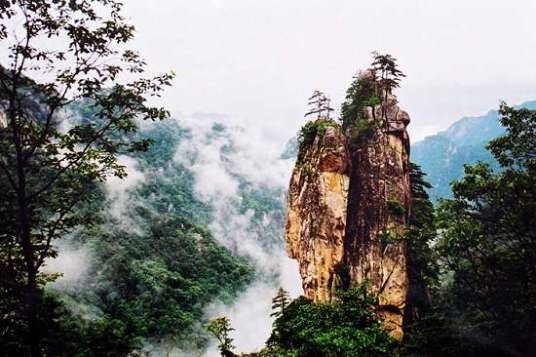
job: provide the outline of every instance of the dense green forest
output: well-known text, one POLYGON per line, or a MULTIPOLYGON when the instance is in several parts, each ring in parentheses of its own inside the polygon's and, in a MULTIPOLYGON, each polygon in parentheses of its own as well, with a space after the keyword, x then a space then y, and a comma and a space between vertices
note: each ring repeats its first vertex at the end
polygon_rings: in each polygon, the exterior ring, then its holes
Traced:
POLYGON ((106 341, 110 328, 119 335, 113 337, 119 343, 138 348, 152 339, 156 344, 160 339, 178 344, 188 336, 192 348, 199 348, 206 343, 203 333, 195 323, 202 319, 204 305, 216 298, 230 302, 238 290, 252 280, 254 272, 252 263, 237 257, 214 240, 206 227, 211 216, 210 207, 195 198, 191 172, 172 160, 178 141, 189 134, 177 125, 175 120, 157 125, 141 134, 155 141, 148 150, 135 156, 145 180, 128 193, 128 206, 119 218, 110 214, 112 202, 106 199, 104 187, 96 188, 103 199, 87 208, 99 216, 99 222, 72 234, 69 244, 88 249, 93 257, 80 289, 70 293, 61 291, 59 297, 72 311, 92 310, 97 318, 89 324, 76 315, 63 322, 70 326, 79 326, 81 336, 74 336, 72 351, 60 345, 55 351, 65 351, 65 355, 72 355, 80 348, 74 341, 87 340, 84 336, 98 325, 100 343, 89 342, 84 353, 98 355, 105 352, 112 356, 118 354, 112 341, 106 341), (126 219, 131 226, 121 225, 126 219))
MULTIPOLYGON (((208 335, 202 326, 207 305, 216 300, 230 304, 246 285, 270 272, 257 269, 251 258, 239 256, 214 239, 208 227, 214 219, 214 208, 208 203, 197 198, 194 187, 194 174, 175 157, 179 143, 189 144, 193 139, 191 131, 182 127, 176 119, 170 119, 163 122, 151 124, 142 131, 131 136, 132 141, 151 140, 151 145, 144 151, 121 156, 122 162, 130 163, 130 175, 142 175, 144 179, 118 195, 110 191, 114 185, 121 186, 124 182, 97 184, 89 186, 95 196, 95 200, 77 208, 78 213, 92 216, 90 225, 79 226, 61 241, 59 254, 68 256, 82 251, 90 256, 75 269, 87 268, 76 281, 63 282, 62 278, 49 285, 44 297, 47 301, 47 315, 42 322, 47 346, 47 355, 119 355, 140 349, 152 353, 165 345, 201 352, 207 344, 208 335)), ((244 228, 256 235, 266 248, 280 250, 283 204, 279 190, 253 185, 244 177, 237 175, 239 200, 235 204, 236 214, 253 213, 244 228)), ((214 123, 203 135, 207 141, 225 138, 226 144, 222 146, 222 158, 235 151, 227 127, 214 123)), ((70 106, 72 126, 92 116, 92 105, 82 102, 70 106)), ((16 329, 3 336, 7 352, 11 354, 20 353, 23 344, 16 329)), ((185 161, 195 164, 197 153, 190 150, 185 161)))

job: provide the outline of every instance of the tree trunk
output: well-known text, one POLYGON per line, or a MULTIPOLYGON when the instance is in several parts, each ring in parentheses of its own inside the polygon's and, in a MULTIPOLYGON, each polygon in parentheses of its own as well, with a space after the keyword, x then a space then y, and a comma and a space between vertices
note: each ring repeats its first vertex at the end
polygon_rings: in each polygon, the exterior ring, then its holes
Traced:
POLYGON ((23 199, 19 206, 20 212, 19 216, 21 224, 21 240, 25 261, 27 278, 25 300, 25 309, 28 328, 27 342, 30 350, 31 357, 41 357, 40 344, 40 331, 38 318, 40 303, 40 295, 37 283, 37 269, 34 265, 35 261, 34 256, 34 247, 31 241, 31 230, 29 208, 24 199, 23 199))
POLYGON ((27 302, 26 300, 27 308, 28 338, 28 343, 31 357, 41 357, 40 340, 41 340, 38 314, 40 303, 40 298, 36 280, 36 273, 29 274, 27 288, 27 302))
POLYGON ((32 224, 30 204, 28 199, 26 169, 27 169, 27 163, 24 157, 23 143, 21 139, 21 130, 16 120, 18 111, 12 98, 9 111, 12 128, 12 134, 16 152, 16 170, 18 187, 16 187, 17 196, 19 227, 19 237, 22 248, 26 268, 27 280, 25 290, 24 308, 27 322, 27 343, 32 357, 41 357, 40 342, 40 331, 38 317, 40 302, 40 296, 37 281, 37 273, 38 269, 36 265, 35 247, 32 242, 31 232, 32 228, 32 224))

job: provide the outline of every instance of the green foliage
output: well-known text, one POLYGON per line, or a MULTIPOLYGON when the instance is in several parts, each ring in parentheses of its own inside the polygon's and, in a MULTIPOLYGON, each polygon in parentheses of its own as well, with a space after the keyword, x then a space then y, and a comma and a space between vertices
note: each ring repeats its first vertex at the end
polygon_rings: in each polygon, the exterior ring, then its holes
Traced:
POLYGON ((350 126, 349 128, 351 136, 350 139, 350 147, 358 147, 358 146, 362 147, 363 144, 368 142, 374 135, 377 123, 371 121, 363 118, 358 117, 355 121, 354 125, 350 126))
POLYGON ((400 217, 404 216, 406 212, 405 213, 405 209, 399 201, 395 199, 388 199, 386 202, 386 208, 389 213, 395 216, 400 217))
POLYGON ((267 348, 261 352, 262 356, 366 356, 389 355, 395 345, 393 341, 382 329, 380 320, 373 310, 377 300, 367 293, 366 286, 353 287, 347 291, 338 291, 336 299, 330 303, 313 303, 303 297, 296 299, 283 309, 283 313, 275 320, 272 334, 267 342, 267 348))
MULTIPOLYGON (((178 125, 176 120, 168 120, 151 125, 148 129, 138 133, 133 137, 133 141, 143 141, 152 140, 151 145, 145 150, 133 153, 129 154, 140 159, 143 166, 148 169, 166 168, 173 160, 178 143, 182 140, 187 139, 189 135, 188 131, 182 128, 178 125)), ((78 106, 74 110, 79 111, 78 106)))
POLYGON ((0 270, 3 277, 0 284, 9 286, 0 291, 19 290, 12 296, 10 311, 2 330, 18 329, 22 339, 21 352, 37 357, 42 355, 41 341, 44 333, 40 326, 44 302, 43 286, 52 279, 41 271, 47 259, 55 257, 54 241, 66 235, 79 225, 89 223, 92 216, 83 216, 78 208, 96 198, 91 187, 110 176, 125 177, 125 169, 118 161, 118 154, 147 148, 148 141, 124 140, 138 130, 137 120, 161 120, 169 117, 166 109, 149 105, 150 97, 159 96, 162 90, 171 84, 173 73, 142 79, 147 64, 137 53, 127 48, 135 30, 122 15, 122 3, 115 0, 69 1, 14 0, 1 3, 0 39, 6 52, 0 67, 0 108, 6 120, 0 127, 0 182, 3 188, 0 231, 0 270), (79 101, 92 108, 90 117, 68 123, 65 114, 72 101, 79 101))
POLYGON ((427 190, 435 204, 439 198, 452 198, 452 193, 451 182, 460 179, 464 176, 464 164, 473 164, 480 161, 488 163, 495 169, 499 168, 498 164, 491 153, 485 149, 485 142, 480 142, 478 137, 479 131, 487 129, 486 124, 482 123, 483 128, 477 128, 461 141, 455 141, 449 136, 454 134, 443 133, 425 138, 423 141, 415 143, 412 147, 411 153, 413 161, 421 165, 428 175, 428 179, 433 186, 427 190))
POLYGON ((536 316, 534 293, 534 259, 535 239, 533 227, 536 222, 535 161, 533 154, 536 146, 533 130, 536 119, 535 112, 527 109, 513 109, 503 104, 499 112, 501 122, 507 129, 506 134, 490 142, 488 146, 501 167, 498 172, 483 162, 465 166, 465 177, 453 183, 453 198, 440 201, 435 220, 432 206, 425 193, 428 186, 423 180, 422 172, 416 167, 411 167, 413 200, 408 239, 408 271, 410 279, 410 298, 408 307, 419 314, 412 315, 406 326, 404 343, 398 351, 401 355, 474 356, 489 355, 499 356, 530 355, 534 349, 534 331, 536 316), (418 299, 420 294, 411 291, 417 273, 421 275, 432 298, 431 304, 418 299), (437 228, 440 234, 434 234, 437 228))
POLYGON ((461 311, 461 320, 472 333, 480 335, 483 340, 492 341, 505 350, 510 349, 521 356, 534 348, 536 320, 536 277, 534 270, 536 263, 536 237, 534 229, 536 222, 536 162, 535 158, 536 138, 533 134, 536 121, 536 112, 524 109, 518 110, 502 105, 500 110, 501 121, 507 128, 507 134, 491 141, 489 147, 501 165, 501 171, 497 174, 487 164, 481 163, 465 167, 465 177, 453 184, 454 199, 440 201, 438 212, 442 238, 437 246, 451 279, 447 293, 445 297, 456 310, 461 311))
MULTIPOLYGON (((255 188, 245 183, 240 186, 242 197, 240 209, 240 213, 244 213, 249 210, 253 210, 255 217, 255 221, 261 221, 263 216, 272 212, 284 212, 284 205, 277 195, 280 192, 275 192, 262 188, 255 188)), ((283 223, 283 217, 274 217, 279 223, 283 223)))
MULTIPOLYGON (((206 342, 205 334, 196 327, 203 318, 203 310, 206 304, 216 298, 230 302, 237 291, 253 279, 252 265, 244 259, 232 255, 230 251, 217 244, 206 227, 211 218, 211 210, 194 196, 192 173, 173 160, 175 150, 180 140, 190 140, 187 132, 180 128, 176 121, 171 121, 155 124, 148 130, 137 135, 141 137, 149 136, 155 138, 155 144, 150 146, 148 151, 135 154, 145 179, 135 190, 127 194, 131 207, 121 216, 122 220, 129 220, 131 226, 127 227, 109 216, 109 204, 100 187, 94 188, 101 196, 99 203, 88 207, 98 218, 96 224, 77 231, 70 240, 75 244, 90 248, 93 259, 90 270, 84 284, 92 288, 61 295, 63 299, 68 298, 76 302, 76 306, 86 306, 98 311, 99 318, 105 322, 120 321, 128 332, 128 338, 138 341, 168 339, 178 342, 188 339, 194 347, 202 347, 206 342)), ((92 331, 85 329, 80 332, 86 334, 92 331)), ((262 205, 252 198, 251 203, 262 205)))
POLYGON ((393 229, 385 228, 379 232, 379 237, 381 244, 384 250, 388 245, 393 244, 398 241, 402 239, 403 237, 394 230, 393 229))
POLYGON ((353 124, 357 125, 359 132, 363 132, 365 130, 369 130, 370 126, 363 118, 363 111, 367 106, 374 107, 380 103, 380 99, 376 92, 375 83, 373 79, 367 76, 357 76, 351 84, 346 93, 346 99, 341 108, 341 115, 342 127, 345 129, 349 127, 353 124))
POLYGON ((372 126, 370 122, 365 119, 361 118, 358 118, 355 123, 355 127, 357 130, 359 135, 361 135, 365 137, 369 134, 370 134, 372 130, 372 126))
POLYGON ((336 128, 340 126, 332 119, 327 119, 321 118, 314 121, 308 121, 302 128, 298 136, 298 146, 299 144, 297 163, 303 162, 304 156, 307 150, 313 143, 316 137, 322 137, 328 127, 334 127, 336 128))
POLYGON ((211 333, 219 342, 218 348, 220 349, 220 352, 223 357, 231 357, 235 355, 231 351, 235 346, 232 345, 233 339, 229 336, 230 332, 234 330, 230 325, 230 322, 228 318, 224 316, 224 317, 215 318, 208 323, 206 327, 207 331, 211 333))
POLYGON ((427 193, 430 185, 425 179, 425 174, 418 165, 410 163, 411 196, 412 200, 408 226, 405 237, 407 246, 408 297, 404 314, 404 336, 403 343, 398 350, 399 355, 422 356, 432 355, 437 356, 459 355, 456 353, 464 350, 466 346, 458 347, 459 342, 452 337, 448 320, 443 314, 440 308, 431 304, 430 295, 435 295, 439 286, 439 268, 437 262, 437 256, 432 247, 436 234, 434 207, 427 193))
POLYGON ((367 107, 372 109, 373 116, 376 107, 380 106, 385 100, 387 95, 391 93, 393 89, 399 87, 401 78, 405 76, 403 72, 399 70, 395 58, 388 54, 381 54, 374 52, 371 67, 367 72, 360 73, 351 84, 346 93, 346 98, 341 108, 341 120, 343 129, 351 128, 357 131, 352 135, 355 140, 369 139, 373 126, 381 126, 383 118, 375 118, 373 123, 363 120, 363 112, 367 107))
POLYGON ((446 357, 455 356, 468 357, 491 356, 510 356, 499 348, 494 348, 491 344, 482 342, 482 336, 470 333, 460 326, 460 322, 453 319, 445 313, 445 310, 453 307, 440 301, 436 301, 434 305, 424 310, 420 310, 420 316, 409 324, 405 326, 403 343, 397 350, 397 355, 402 356, 431 356, 446 357))
MULTIPOLYGON (((39 323, 42 339, 42 351, 44 355, 62 357, 80 356, 89 357, 125 356, 136 347, 140 347, 142 341, 134 336, 130 330, 128 322, 114 319, 99 318, 95 319, 85 319, 71 311, 58 295, 47 292, 43 297, 39 319, 39 323)), ((2 334, 2 355, 9 356, 21 355, 20 336, 6 336, 2 334)))
POLYGON ((275 317, 276 319, 283 315, 284 311, 288 305, 289 303, 289 295, 287 291, 280 287, 276 295, 272 300, 272 311, 273 311, 270 315, 271 317, 275 317))
MULTIPOLYGON (((427 190, 434 203, 439 197, 452 198, 450 183, 454 180, 460 180, 464 175, 464 164, 474 164, 480 161, 488 163, 493 170, 500 170, 500 165, 489 150, 485 149, 490 140, 505 134, 505 129, 499 121, 499 114, 497 110, 491 110, 484 115, 476 117, 466 117, 455 122, 446 130, 427 137, 421 141, 412 143, 411 152, 412 161, 420 165, 427 174, 427 179, 433 186, 427 190)), ((518 109, 536 109, 536 101, 530 101, 514 107, 518 109)))
POLYGON ((394 88, 398 88, 400 85, 401 78, 406 76, 403 72, 398 69, 397 61, 394 57, 389 54, 381 54, 377 52, 373 52, 373 56, 374 58, 371 66, 373 74, 380 88, 387 93, 391 93, 394 88))
POLYGON ((411 206, 408 229, 406 236, 409 262, 408 263, 410 277, 412 275, 423 283, 418 294, 417 299, 422 307, 427 304, 426 298, 427 292, 423 290, 437 287, 439 276, 439 268, 437 264, 437 256, 432 247, 433 241, 437 238, 436 229, 436 221, 434 207, 427 192, 431 185, 425 179, 425 174, 418 165, 410 162, 411 202, 411 206))
POLYGON ((251 268, 246 263, 230 255, 230 253, 218 246, 206 232, 177 218, 163 217, 150 227, 150 233, 142 239, 119 231, 107 236, 103 231, 101 240, 94 242, 99 270, 98 278, 87 281, 96 287, 95 291, 84 299, 95 304, 112 318, 123 320, 135 319, 138 323, 133 328, 133 333, 137 336, 144 337, 185 336, 192 332, 193 324, 202 318, 203 302, 208 302, 213 297, 227 293, 229 298, 236 289, 249 280, 251 268))
POLYGON ((532 110, 524 108, 516 109, 508 106, 502 102, 499 112, 499 120, 503 126, 507 128, 507 133, 493 140, 489 143, 488 148, 493 154, 502 167, 511 167, 532 169, 536 161, 536 110, 532 110))
MULTIPOLYGON (((144 344, 165 339, 177 344, 188 341, 190 347, 202 349, 207 341, 206 333, 198 327, 203 319, 203 310, 207 303, 217 298, 230 303, 235 296, 236 292, 253 279, 253 269, 249 261, 235 256, 228 250, 217 244, 206 228, 211 219, 211 209, 195 197, 193 185, 194 180, 191 172, 174 161, 175 150, 181 140, 190 140, 189 133, 172 120, 153 124, 147 131, 135 134, 134 140, 155 139, 146 152, 130 153, 136 159, 145 179, 134 189, 125 193, 129 205, 119 221, 109 215, 110 205, 102 185, 87 186, 88 191, 97 198, 77 207, 77 213, 92 217, 90 225, 81 226, 67 239, 73 247, 82 247, 91 252, 91 265, 82 283, 84 287, 56 294, 57 305, 43 305, 42 315, 55 317, 41 329, 44 340, 42 346, 56 356, 124 356, 144 344), (79 313, 89 309, 91 318, 79 313)), ((248 196, 242 202, 246 207, 264 212, 278 209, 275 199, 261 190, 247 190, 248 196)), ((19 328, 11 327, 0 338, 1 344, 23 346, 22 333, 26 327, 23 320, 19 328)), ((2 316, 10 316, 17 300, 13 291, 6 290, 0 296, 7 303, 0 305, 2 316)), ((76 111, 80 108, 85 115, 91 115, 83 104, 74 103, 71 109, 76 111)))
POLYGON ((379 97, 375 95, 371 95, 365 100, 364 105, 373 108, 381 104, 381 101, 379 97))

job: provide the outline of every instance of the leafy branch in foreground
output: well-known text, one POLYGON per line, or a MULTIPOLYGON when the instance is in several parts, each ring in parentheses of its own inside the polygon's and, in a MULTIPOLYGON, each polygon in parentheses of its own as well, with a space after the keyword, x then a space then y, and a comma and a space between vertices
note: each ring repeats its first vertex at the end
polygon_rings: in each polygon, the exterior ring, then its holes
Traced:
POLYGON ((43 351, 40 341, 45 327, 40 323, 44 284, 50 279, 41 270, 47 259, 56 256, 53 241, 63 236, 79 224, 88 224, 89 217, 76 214, 76 207, 93 199, 91 186, 111 175, 125 177, 126 171, 116 160, 120 153, 146 147, 147 142, 129 142, 124 138, 137 130, 136 120, 159 120, 168 117, 166 109, 148 105, 148 97, 158 97, 163 88, 170 85, 174 74, 166 74, 152 78, 142 78, 146 64, 135 52, 124 47, 134 37, 134 27, 126 22, 121 14, 122 3, 114 0, 75 1, 15 0, 0 3, 0 41, 8 50, 0 65, 0 178, 2 184, 0 251, 1 293, 9 295, 7 311, 12 313, 1 316, 2 339, 12 336, 24 336, 19 348, 32 356, 41 356, 43 351), (69 104, 84 100, 95 109, 93 117, 79 120, 69 117, 69 104))

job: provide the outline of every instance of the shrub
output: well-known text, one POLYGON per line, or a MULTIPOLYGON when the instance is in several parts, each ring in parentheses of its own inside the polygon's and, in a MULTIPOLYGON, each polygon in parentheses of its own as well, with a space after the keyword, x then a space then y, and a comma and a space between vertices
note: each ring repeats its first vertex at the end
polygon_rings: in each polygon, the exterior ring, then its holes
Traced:
POLYGON ((388 212, 393 215, 397 217, 401 217, 405 214, 406 210, 405 209, 399 201, 395 199, 388 199, 386 203, 386 207, 388 212))
POLYGON ((302 162, 306 151, 312 144, 317 136, 321 136, 325 134, 327 127, 336 127, 340 126, 332 119, 327 119, 321 118, 314 121, 310 121, 305 124, 302 128, 298 136, 298 140, 299 146, 297 163, 301 163, 302 162))
POLYGON ((274 329, 267 343, 267 348, 260 355, 269 356, 349 356, 388 355, 396 343, 382 330, 381 321, 374 311, 376 299, 367 293, 366 285, 361 285, 345 291, 339 291, 333 301, 329 303, 314 303, 302 296, 295 300, 283 310, 282 314, 274 323, 274 329))

